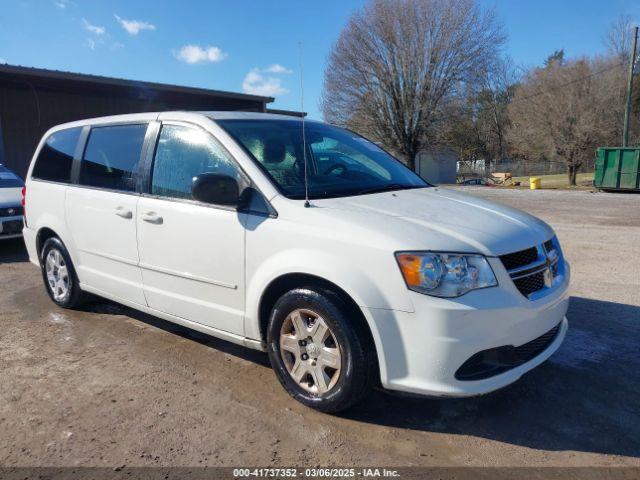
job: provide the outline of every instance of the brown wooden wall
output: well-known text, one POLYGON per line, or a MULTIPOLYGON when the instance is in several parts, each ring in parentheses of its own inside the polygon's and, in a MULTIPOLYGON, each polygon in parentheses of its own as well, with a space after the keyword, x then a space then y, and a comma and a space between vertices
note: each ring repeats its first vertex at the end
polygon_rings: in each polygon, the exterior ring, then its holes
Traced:
POLYGON ((265 111, 265 104, 259 101, 221 96, 191 94, 182 92, 158 91, 142 88, 118 88, 58 81, 54 86, 14 77, 9 79, 0 77, 0 161, 24 179, 34 151, 43 134, 51 127, 64 122, 108 115, 143 112, 173 110, 232 110, 265 111))

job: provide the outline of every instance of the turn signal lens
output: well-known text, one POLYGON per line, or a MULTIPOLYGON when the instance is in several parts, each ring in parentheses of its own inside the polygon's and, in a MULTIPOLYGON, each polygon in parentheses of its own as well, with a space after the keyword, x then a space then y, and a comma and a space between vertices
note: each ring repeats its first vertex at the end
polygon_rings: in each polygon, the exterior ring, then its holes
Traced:
POLYGON ((432 290, 438 287, 443 273, 443 265, 438 255, 428 254, 417 255, 409 253, 404 253, 397 256, 402 271, 408 286, 428 290, 432 290))
POLYGON ((416 287, 420 285, 420 267, 421 261, 418 256, 411 254, 398 254, 397 257, 398 262, 403 275, 408 286, 416 287))

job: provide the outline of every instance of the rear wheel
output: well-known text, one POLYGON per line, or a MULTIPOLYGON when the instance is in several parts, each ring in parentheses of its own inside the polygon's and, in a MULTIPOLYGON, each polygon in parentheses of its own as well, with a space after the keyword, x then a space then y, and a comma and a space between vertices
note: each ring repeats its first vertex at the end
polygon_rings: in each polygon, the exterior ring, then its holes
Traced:
POLYGON ((81 304, 84 298, 83 292, 80 288, 76 273, 66 248, 58 238, 53 237, 46 240, 43 246, 40 256, 43 279, 47 292, 54 303, 63 308, 73 308, 81 304))
POLYGON ((290 291, 279 299, 272 312, 267 332, 270 360, 278 379, 292 397, 306 405, 324 412, 334 413, 345 409, 359 401, 370 392, 377 374, 375 353, 367 335, 359 321, 340 298, 330 292, 302 288, 290 291))

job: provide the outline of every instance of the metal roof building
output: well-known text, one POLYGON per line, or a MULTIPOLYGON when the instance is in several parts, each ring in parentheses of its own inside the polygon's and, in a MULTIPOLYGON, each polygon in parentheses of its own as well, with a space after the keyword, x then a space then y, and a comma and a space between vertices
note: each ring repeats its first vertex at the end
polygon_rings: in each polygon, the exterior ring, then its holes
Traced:
POLYGON ((74 73, 0 64, 0 162, 24 178, 36 146, 43 134, 52 126, 70 121, 115 114, 172 110, 235 110, 265 112, 267 104, 273 102, 275 98, 221 91, 74 73))

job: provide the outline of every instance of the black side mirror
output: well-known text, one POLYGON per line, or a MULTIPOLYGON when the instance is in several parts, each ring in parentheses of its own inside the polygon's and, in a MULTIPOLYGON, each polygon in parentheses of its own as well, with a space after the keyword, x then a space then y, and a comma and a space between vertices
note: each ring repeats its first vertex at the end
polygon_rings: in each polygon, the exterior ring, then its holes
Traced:
POLYGON ((239 185, 236 179, 228 175, 213 173, 203 173, 193 178, 191 190, 193 198, 198 201, 205 203, 236 207, 239 205, 239 185))

